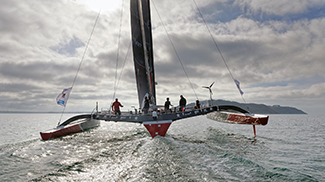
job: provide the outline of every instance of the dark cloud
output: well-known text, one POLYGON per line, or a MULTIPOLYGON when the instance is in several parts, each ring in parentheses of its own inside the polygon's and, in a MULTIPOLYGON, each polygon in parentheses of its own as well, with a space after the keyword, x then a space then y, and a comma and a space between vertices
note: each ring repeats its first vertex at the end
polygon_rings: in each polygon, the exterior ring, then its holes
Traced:
MULTIPOLYGON (((152 1, 152 16, 154 52, 158 99, 158 103, 163 103, 166 96, 170 97, 173 103, 177 103, 180 94, 184 94, 189 101, 196 99, 195 93, 201 99, 209 99, 209 94, 201 87, 216 82, 213 88, 215 99, 221 99, 242 101, 228 71, 227 65, 233 76, 240 81, 246 99, 250 102, 261 102, 267 104, 279 104, 307 108, 308 112, 313 108, 304 106, 307 104, 318 106, 325 101, 324 94, 325 66, 324 57, 325 25, 324 2, 317 0, 312 2, 306 0, 295 2, 278 0, 272 1, 263 0, 255 1, 248 0, 218 1, 196 1, 207 22, 211 35, 204 24, 193 2, 180 0, 174 1, 152 1), (226 66, 210 36, 215 39, 226 61, 226 66), (183 6, 170 6, 175 3, 183 6)), ((83 60, 81 60, 98 12, 90 11, 76 1, 48 1, 38 0, 32 1, 2 0, 0 10, 0 77, 0 110, 62 110, 55 103, 56 96, 65 88, 72 87, 80 62, 81 64, 69 102, 69 110, 91 110, 97 100, 103 105, 109 105, 114 93, 126 106, 137 105, 136 87, 133 64, 132 52, 129 48, 130 42, 130 28, 128 7, 124 8, 122 26, 119 21, 121 14, 119 10, 102 13, 96 26, 87 51, 83 60)))
POLYGON ((3 93, 14 93, 21 92, 23 90, 27 90, 40 89, 40 87, 35 86, 27 84, 9 83, 1 83, 0 86, 0 92, 3 93))
POLYGON ((0 74, 4 77, 11 79, 22 81, 22 80, 36 82, 38 83, 47 82, 50 80, 54 81, 59 78, 60 78, 62 74, 60 73, 70 73, 73 67, 75 70, 76 66, 75 65, 63 64, 65 65, 56 64, 52 62, 42 62, 38 61, 36 62, 6 62, 0 63, 0 74))

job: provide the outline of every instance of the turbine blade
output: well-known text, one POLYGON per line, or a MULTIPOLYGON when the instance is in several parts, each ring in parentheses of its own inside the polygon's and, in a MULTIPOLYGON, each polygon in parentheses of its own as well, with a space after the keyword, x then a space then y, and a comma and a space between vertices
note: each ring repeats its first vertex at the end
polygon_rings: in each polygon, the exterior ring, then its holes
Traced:
POLYGON ((213 94, 212 90, 209 88, 210 93, 213 94))
POLYGON ((209 87, 211 88, 215 82, 213 82, 209 87))

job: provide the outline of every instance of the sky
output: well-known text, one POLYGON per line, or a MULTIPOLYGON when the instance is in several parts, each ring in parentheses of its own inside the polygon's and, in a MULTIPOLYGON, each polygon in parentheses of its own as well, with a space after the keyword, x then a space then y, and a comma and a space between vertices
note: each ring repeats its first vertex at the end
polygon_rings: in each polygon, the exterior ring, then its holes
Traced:
MULTIPOLYGON (((189 103, 199 100, 209 100, 209 90, 201 88, 215 82, 212 88, 213 98, 241 102, 295 107, 311 114, 324 114, 325 107, 325 0, 196 0, 199 12, 193 0, 151 0, 151 6, 157 99, 157 103, 162 105, 168 96, 173 105, 178 105, 179 95, 183 94, 189 103), (216 41, 233 77, 239 81, 244 94, 242 98, 211 37, 216 41), (204 19, 200 16, 200 11, 204 19)), ((116 96, 124 106, 123 110, 129 110, 133 106, 138 107, 132 52, 129 48, 131 36, 130 31, 129 0, 108 0, 104 1, 94 0, 35 0, 31 1, 9 0, 0 0, 0 111, 49 111, 60 112, 64 108, 56 104, 56 97, 66 88, 73 86, 65 111, 74 111, 91 112, 98 102, 100 108, 108 108, 116 96), (86 52, 85 49, 100 10, 100 14, 86 52)))

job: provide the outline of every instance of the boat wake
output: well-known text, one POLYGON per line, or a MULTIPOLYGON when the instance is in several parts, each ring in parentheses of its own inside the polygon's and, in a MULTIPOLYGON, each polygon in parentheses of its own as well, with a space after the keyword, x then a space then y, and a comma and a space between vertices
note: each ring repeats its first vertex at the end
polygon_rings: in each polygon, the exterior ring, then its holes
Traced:
POLYGON ((104 122, 101 127, 46 142, 36 139, 10 145, 4 145, 0 147, 0 165, 10 167, 0 169, 1 179, 5 181, 24 181, 28 180, 35 181, 160 181, 249 181, 253 178, 257 181, 283 181, 298 175, 297 179, 312 179, 311 177, 299 175, 295 172, 283 167, 268 167, 269 145, 268 140, 251 138, 212 127, 207 127, 205 131, 197 135, 186 135, 187 131, 177 133, 177 128, 171 130, 166 137, 157 137, 152 139, 143 126, 137 124, 104 122))

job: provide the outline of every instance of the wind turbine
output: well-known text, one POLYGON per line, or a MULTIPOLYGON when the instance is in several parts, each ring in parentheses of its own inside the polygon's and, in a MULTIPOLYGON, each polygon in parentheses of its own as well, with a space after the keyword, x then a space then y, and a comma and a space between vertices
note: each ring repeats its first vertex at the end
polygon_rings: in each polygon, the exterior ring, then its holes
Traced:
MULTIPOLYGON (((205 88, 209 90, 210 94, 211 105, 213 105, 212 102, 212 96, 213 94, 211 89, 213 85, 215 82, 213 82, 209 87, 205 86, 202 86, 202 88, 205 88)), ((210 104, 209 103, 209 105, 210 105, 210 104)))

